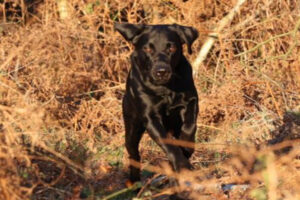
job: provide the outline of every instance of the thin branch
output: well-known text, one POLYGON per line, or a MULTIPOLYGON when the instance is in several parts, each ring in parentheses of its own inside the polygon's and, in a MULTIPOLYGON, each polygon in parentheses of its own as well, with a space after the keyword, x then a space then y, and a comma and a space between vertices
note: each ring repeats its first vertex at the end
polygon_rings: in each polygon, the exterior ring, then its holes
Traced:
POLYGON ((289 32, 277 35, 275 35, 275 36, 268 39, 258 44, 254 47, 249 50, 245 51, 234 56, 235 57, 237 57, 245 54, 250 53, 256 50, 262 46, 270 42, 275 39, 286 36, 290 35, 290 34, 294 32, 292 31, 289 32))
POLYGON ((214 29, 212 34, 209 35, 209 36, 204 43, 197 57, 193 63, 194 75, 196 77, 198 77, 199 70, 199 66, 200 66, 207 56, 208 53, 212 47, 214 43, 225 26, 231 22, 236 12, 238 12, 240 8, 246 1, 247 0, 239 0, 233 9, 219 22, 218 26, 214 29))
POLYGON ((132 191, 134 191, 142 187, 142 186, 141 182, 138 182, 136 183, 132 186, 128 188, 123 189, 118 191, 103 198, 102 200, 107 200, 112 199, 119 196, 119 195, 132 191))
POLYGON ((43 144, 37 144, 36 147, 40 148, 45 151, 53 155, 58 158, 62 161, 75 172, 75 173, 83 178, 84 178, 89 175, 84 168, 74 162, 73 161, 62 154, 53 150, 47 146, 43 144))
POLYGON ((293 37, 296 41, 291 47, 292 48, 289 48, 287 53, 280 56, 284 56, 289 55, 293 48, 297 45, 298 41, 296 38, 296 34, 300 27, 300 17, 297 21, 295 26, 294 29, 288 32, 277 35, 274 36, 258 44, 254 47, 248 50, 243 52, 236 55, 234 56, 236 57, 249 53, 250 53, 256 50, 262 46, 278 38, 284 37, 287 36, 292 35, 293 37))
POLYGON ((70 14, 68 6, 68 1, 66 0, 57 0, 57 4, 60 17, 62 20, 67 19, 69 19, 70 18, 70 14))

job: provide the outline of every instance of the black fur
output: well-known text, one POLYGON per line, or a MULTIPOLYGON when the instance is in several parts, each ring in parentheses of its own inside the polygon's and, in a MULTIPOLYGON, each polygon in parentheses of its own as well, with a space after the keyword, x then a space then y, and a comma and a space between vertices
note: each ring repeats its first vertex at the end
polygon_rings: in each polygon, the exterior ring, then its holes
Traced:
MULTIPOLYGON (((151 25, 120 23, 116 23, 115 28, 125 39, 133 44, 135 49, 131 55, 131 64, 132 66, 127 79, 126 90, 123 100, 123 114, 126 134, 125 139, 126 146, 130 159, 140 162, 138 147, 141 137, 146 130, 154 141, 161 147, 168 157, 174 170, 178 172, 182 169, 191 169, 191 165, 189 159, 195 149, 192 148, 185 148, 165 143, 163 139, 168 138, 171 132, 173 137, 180 140, 194 142, 196 127, 196 122, 198 111, 198 98, 193 79, 191 66, 185 57, 182 52, 182 45, 186 43, 189 53, 192 53, 191 46, 194 41, 198 36, 198 32, 194 28, 175 24, 171 25, 151 25)), ((134 182, 140 180, 140 170, 130 165, 130 180, 134 182)))

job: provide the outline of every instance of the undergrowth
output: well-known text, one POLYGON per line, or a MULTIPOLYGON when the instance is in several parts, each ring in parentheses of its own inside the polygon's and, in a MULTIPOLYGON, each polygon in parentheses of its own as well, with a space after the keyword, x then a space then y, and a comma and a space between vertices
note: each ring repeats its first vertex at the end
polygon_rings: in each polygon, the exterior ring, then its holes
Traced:
POLYGON ((192 0, 182 1, 176 0, 130 1, 112 0, 107 1, 91 0, 82 1, 76 0, 8 0, 0 2, 0 91, 0 199, 10 200, 25 199, 117 199, 165 199, 174 188, 169 188, 166 184, 151 186, 154 173, 175 176, 180 180, 179 191, 187 191, 191 199, 253 199, 257 200, 272 199, 300 199, 299 169, 300 99, 300 48, 299 43, 300 5, 298 1, 255 0, 246 2, 236 14, 233 20, 221 33, 205 61, 199 68, 199 75, 195 81, 198 90, 200 111, 197 124, 196 150, 191 160, 196 170, 176 175, 167 168, 165 155, 146 134, 140 146, 143 165, 143 183, 139 194, 134 193, 126 186, 128 163, 127 154, 124 148, 124 129, 121 112, 121 101, 130 64, 128 58, 133 47, 127 43, 113 29, 113 22, 148 23, 176 23, 195 27, 201 35, 193 46, 194 55, 186 55, 191 62, 195 59, 205 39, 222 18, 235 6, 236 0, 202 1, 192 0), (225 191, 219 188, 225 184, 247 185, 246 188, 225 191))

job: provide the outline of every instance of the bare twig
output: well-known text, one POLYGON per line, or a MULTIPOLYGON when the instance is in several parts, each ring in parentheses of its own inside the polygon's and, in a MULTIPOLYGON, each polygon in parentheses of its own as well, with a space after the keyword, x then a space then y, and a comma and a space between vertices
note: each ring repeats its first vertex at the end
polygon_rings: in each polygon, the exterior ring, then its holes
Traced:
MULTIPOLYGON (((51 154, 55 156, 61 160, 65 163, 77 174, 82 177, 84 177, 84 176, 85 171, 84 168, 75 163, 71 160, 65 156, 60 153, 55 151, 43 144, 39 144, 36 146, 51 154)), ((86 173, 85 175, 87 175, 86 173)))
POLYGON ((243 52, 236 55, 234 56, 236 57, 249 53, 250 53, 256 50, 262 46, 274 40, 275 39, 283 37, 288 36, 294 32, 292 31, 289 32, 277 35, 275 35, 275 36, 268 39, 258 44, 254 47, 248 50, 243 52))
POLYGON ((222 31, 225 26, 231 22, 236 12, 238 12, 243 3, 247 2, 245 1, 247 0, 239 0, 233 9, 220 21, 218 25, 208 37, 204 43, 198 55, 193 63, 194 75, 196 77, 198 77, 199 66, 200 66, 207 56, 208 53, 212 47, 215 41, 219 36, 220 32, 222 31))
POLYGON ((130 191, 134 191, 142 187, 142 184, 140 182, 136 182, 138 183, 135 183, 132 187, 123 189, 118 191, 103 198, 102 200, 108 200, 116 197, 120 195, 130 191))
POLYGON ((250 53, 256 50, 262 46, 278 38, 279 38, 292 35, 292 37, 296 39, 295 44, 289 49, 287 53, 282 56, 284 56, 288 55, 291 51, 297 44, 296 34, 297 32, 300 27, 300 18, 299 18, 295 25, 294 29, 288 32, 277 35, 274 36, 258 44, 254 47, 248 50, 234 56, 236 57, 249 53, 250 53))
POLYGON ((68 6, 68 2, 65 0, 57 0, 57 4, 60 17, 62 20, 67 19, 70 17, 69 9, 68 6))

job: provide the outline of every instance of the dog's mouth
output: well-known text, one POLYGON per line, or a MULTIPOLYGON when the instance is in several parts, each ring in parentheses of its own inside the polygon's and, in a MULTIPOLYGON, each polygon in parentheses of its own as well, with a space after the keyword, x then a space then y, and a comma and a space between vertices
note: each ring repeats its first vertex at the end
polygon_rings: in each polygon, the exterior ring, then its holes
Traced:
POLYGON ((154 77, 155 84, 160 85, 161 85, 165 84, 169 82, 170 78, 163 78, 165 79, 160 78, 156 79, 154 77))

